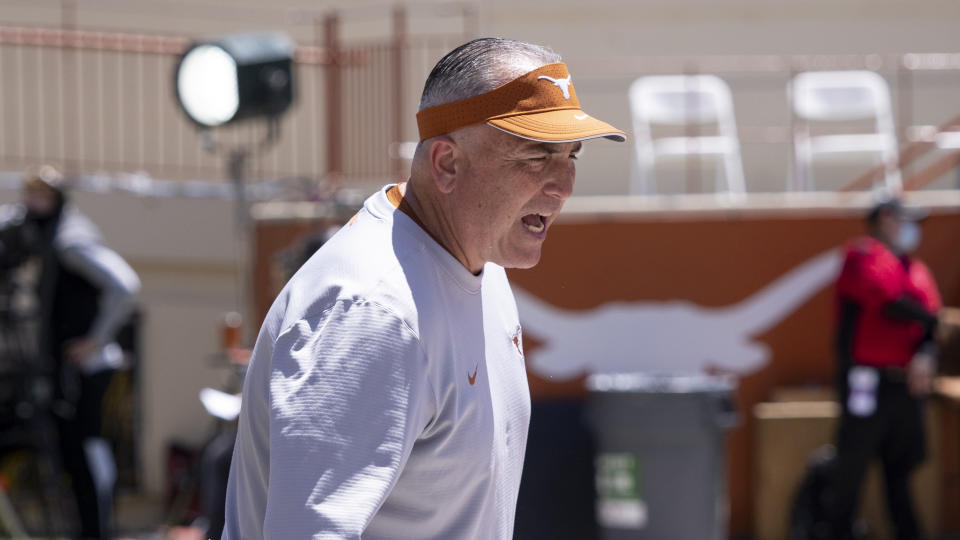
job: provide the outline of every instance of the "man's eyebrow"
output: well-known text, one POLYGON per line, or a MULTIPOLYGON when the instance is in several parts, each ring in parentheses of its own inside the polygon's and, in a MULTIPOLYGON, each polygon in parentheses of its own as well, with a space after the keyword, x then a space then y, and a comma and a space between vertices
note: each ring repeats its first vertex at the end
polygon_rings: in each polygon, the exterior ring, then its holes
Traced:
MULTIPOLYGON (((539 142, 522 148, 523 151, 542 151, 551 154, 556 154, 564 152, 561 148, 560 144, 552 143, 539 142)), ((576 153, 580 151, 582 147, 582 143, 578 140, 576 144, 573 148, 571 152, 576 153)))

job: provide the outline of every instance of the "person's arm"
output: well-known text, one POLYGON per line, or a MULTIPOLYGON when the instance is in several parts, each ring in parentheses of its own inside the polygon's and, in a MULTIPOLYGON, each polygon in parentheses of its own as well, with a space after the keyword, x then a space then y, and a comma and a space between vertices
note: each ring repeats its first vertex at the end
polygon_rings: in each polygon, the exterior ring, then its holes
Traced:
POLYGON ((919 396, 924 396, 930 393, 933 387, 933 382, 937 372, 937 360, 939 353, 938 346, 934 340, 926 336, 913 357, 907 367, 907 378, 908 386, 912 394, 919 396))
POLYGON ((435 415, 436 400, 427 369, 427 360, 415 333, 390 311, 374 303, 342 300, 320 318, 299 321, 277 338, 273 354, 270 380, 269 481, 262 537, 268 538, 359 539, 399 478, 415 441, 435 415))
POLYGON ((885 315, 892 318, 905 321, 911 321, 921 323, 924 327, 928 336, 932 339, 932 336, 935 331, 938 321, 937 315, 929 311, 919 302, 905 295, 886 303, 883 311, 885 315))
POLYGON ((0 229, 4 229, 13 226, 17 226, 23 223, 26 215, 26 207, 22 204, 16 203, 0 204, 0 229))
POLYGON ((100 289, 99 307, 96 317, 86 338, 98 345, 103 345, 114 339, 116 333, 135 307, 136 297, 140 289, 140 281, 133 269, 114 251, 100 244, 92 243, 69 246, 61 250, 58 255, 62 264, 85 278, 100 289))

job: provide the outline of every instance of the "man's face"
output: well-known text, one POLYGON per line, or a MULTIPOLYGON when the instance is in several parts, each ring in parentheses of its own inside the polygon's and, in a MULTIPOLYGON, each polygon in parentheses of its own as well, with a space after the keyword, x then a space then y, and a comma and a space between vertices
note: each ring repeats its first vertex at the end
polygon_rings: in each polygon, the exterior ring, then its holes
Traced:
POLYGON ((457 167, 457 184, 453 193, 454 215, 459 231, 458 238, 471 270, 479 270, 485 262, 493 262, 505 267, 528 268, 538 263, 547 231, 572 193, 575 175, 575 160, 582 143, 543 143, 520 138, 486 125, 468 128, 451 136, 464 152, 465 159, 457 167))
POLYGON ((900 236, 900 231, 903 226, 904 220, 898 213, 889 211, 881 213, 877 221, 877 236, 883 243, 893 247, 897 242, 900 236))
POLYGON ((39 216, 47 216, 53 214, 56 208, 57 203, 55 193, 51 190, 29 186, 23 190, 23 203, 31 214, 39 216))

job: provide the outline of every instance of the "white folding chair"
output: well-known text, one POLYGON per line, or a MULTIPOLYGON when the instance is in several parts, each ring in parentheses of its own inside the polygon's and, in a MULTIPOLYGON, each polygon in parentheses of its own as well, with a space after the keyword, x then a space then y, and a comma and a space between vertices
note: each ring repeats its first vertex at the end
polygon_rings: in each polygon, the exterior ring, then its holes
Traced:
POLYGON ((903 186, 898 161, 898 145, 894 127, 889 88, 884 79, 873 71, 817 71, 798 73, 788 85, 788 95, 797 118, 806 126, 794 134, 795 168, 788 177, 788 190, 814 190, 813 165, 814 157, 821 154, 831 155, 846 154, 878 154, 885 167, 884 183, 881 187, 890 192, 899 192, 903 186), (864 121, 874 119, 874 132, 810 135, 809 128, 816 122, 831 122, 835 125, 840 122, 864 121))
POLYGON ((650 193, 658 191, 654 170, 657 160, 668 157, 681 158, 692 154, 712 156, 723 161, 717 168, 715 188, 716 193, 741 194, 745 193, 743 169, 730 89, 722 79, 713 75, 670 75, 640 77, 631 84, 629 95, 633 121, 635 152, 635 164, 630 193, 650 193), (652 126, 657 125, 682 126, 715 124, 716 135, 690 136, 671 136, 652 138, 652 126))

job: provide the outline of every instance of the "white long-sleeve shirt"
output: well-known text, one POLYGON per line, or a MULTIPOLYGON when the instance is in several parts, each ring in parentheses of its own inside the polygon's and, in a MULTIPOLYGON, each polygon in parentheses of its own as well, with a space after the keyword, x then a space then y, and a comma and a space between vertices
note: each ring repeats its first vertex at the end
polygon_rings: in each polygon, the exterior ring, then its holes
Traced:
POLYGON ((488 263, 479 277, 472 274, 387 199, 384 189, 368 199, 356 218, 313 256, 285 287, 270 310, 259 335, 245 383, 238 435, 227 492, 225 539, 453 539, 511 539, 529 420, 529 399, 516 306, 503 268, 488 263))

